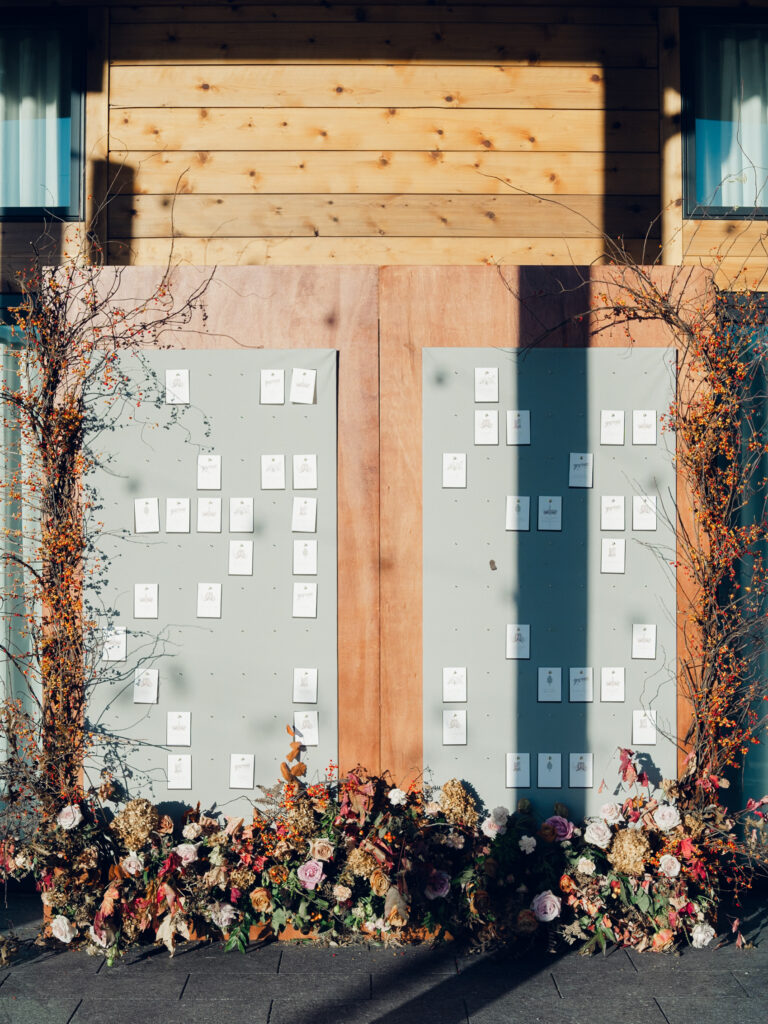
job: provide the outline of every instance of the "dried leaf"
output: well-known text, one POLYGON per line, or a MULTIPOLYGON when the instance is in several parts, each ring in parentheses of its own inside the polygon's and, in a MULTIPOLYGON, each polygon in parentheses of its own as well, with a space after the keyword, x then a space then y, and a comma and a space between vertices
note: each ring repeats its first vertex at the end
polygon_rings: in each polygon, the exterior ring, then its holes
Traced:
POLYGON ((289 751, 286 759, 290 762, 296 760, 301 752, 302 746, 300 742, 296 741, 290 745, 289 751))
POLYGON ((296 763, 290 770, 293 777, 297 778, 305 775, 306 771, 306 764, 302 763, 296 763))
POLYGON ((119 888, 115 885, 110 885, 104 895, 99 912, 104 918, 110 917, 114 911, 115 903, 119 897, 119 888))
POLYGON ((290 725, 286 725, 286 730, 289 736, 295 737, 295 732, 294 728, 290 725))
POLYGON ((293 782, 293 777, 290 770, 288 766, 284 761, 280 765, 280 771, 282 776, 285 781, 289 782, 293 782))

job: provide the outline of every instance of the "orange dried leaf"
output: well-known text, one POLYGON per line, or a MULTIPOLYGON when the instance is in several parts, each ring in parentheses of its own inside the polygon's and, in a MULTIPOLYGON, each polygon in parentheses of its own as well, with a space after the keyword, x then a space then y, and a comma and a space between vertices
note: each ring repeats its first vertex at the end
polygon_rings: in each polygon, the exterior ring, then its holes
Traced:
POLYGON ((291 773, 293 777, 297 778, 303 776, 306 772, 306 765, 303 763, 296 763, 291 769, 291 773))
POLYGON ((280 768, 281 774, 285 781, 290 782, 293 780, 293 777, 290 770, 288 766, 285 762, 281 762, 280 768))
POLYGON ((302 748, 302 743, 296 741, 291 744, 287 757, 288 762, 296 760, 302 748))
POLYGON ((286 730, 289 736, 295 736, 295 732, 293 727, 290 725, 286 725, 286 730))

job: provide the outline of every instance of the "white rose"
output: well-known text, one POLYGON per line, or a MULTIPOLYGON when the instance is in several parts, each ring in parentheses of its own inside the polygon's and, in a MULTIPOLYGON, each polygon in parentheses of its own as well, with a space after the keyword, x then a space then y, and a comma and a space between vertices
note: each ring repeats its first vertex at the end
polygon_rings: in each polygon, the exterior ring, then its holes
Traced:
POLYGON ((188 840, 193 840, 199 837, 202 832, 202 828, 197 822, 188 822, 182 830, 182 836, 188 840))
POLYGON ((77 803, 64 806, 57 816, 56 820, 58 825, 65 830, 70 830, 78 826, 83 820, 83 815, 80 807, 77 803))
POLYGON ((674 856, 670 854, 665 854, 660 858, 659 865, 659 869, 662 874, 671 879, 678 876, 681 869, 681 865, 678 859, 674 856))
POLYGON ((53 937, 64 943, 68 944, 77 934, 77 929, 69 919, 62 915, 58 915, 51 921, 51 930, 53 937))
POLYGON ((527 854, 532 853, 536 846, 536 838, 525 835, 520 838, 518 845, 520 850, 527 854))
POLYGON ((231 904, 219 902, 214 902, 210 908, 210 917, 213 923, 223 930, 227 931, 237 918, 237 911, 231 904))
POLYGON ((95 930, 93 925, 89 926, 89 936, 94 943, 102 948, 107 948, 113 944, 115 938, 115 934, 113 930, 110 926, 105 924, 102 928, 103 935, 100 937, 95 930))
POLYGON ((653 812, 653 819, 661 831, 668 831, 674 828, 680 824, 680 816, 676 807, 670 804, 662 804, 653 812))
POLYGON ((33 863, 26 853, 23 852, 16 855, 14 859, 15 867, 21 870, 29 870, 33 865, 33 863))
POLYGON ((621 811, 621 804, 608 802, 602 805, 599 812, 599 816, 608 824, 616 824, 624 820, 621 811))
POLYGON ((182 866, 185 867, 197 861, 197 846, 191 843, 180 844, 173 848, 173 852, 177 854, 181 860, 182 866))
POLYGON ((504 806, 497 806, 491 812, 491 818, 495 824, 501 827, 506 826, 509 816, 509 811, 504 806))
POLYGON ((536 895, 531 903, 531 907, 537 920, 544 922, 550 922, 559 916, 561 911, 561 899, 548 890, 536 895))
POLYGON ((712 941, 715 936, 715 930, 709 924, 697 923, 693 928, 691 934, 691 941, 694 948, 700 949, 705 947, 712 941))
POLYGON ((585 875, 593 875, 595 871, 595 862, 588 858, 582 856, 576 864, 577 871, 585 875))
POLYGON ((586 842, 604 849, 608 847, 612 838, 612 834, 610 829, 603 819, 599 819, 589 823, 584 832, 584 838, 586 842))
POLYGON ((394 806, 404 805, 407 801, 407 796, 406 792, 398 788, 392 788, 389 793, 389 801, 394 806))
POLYGON ((130 875, 134 876, 140 874, 143 870, 144 865, 141 857, 136 852, 129 852, 128 856, 125 857, 121 863, 122 868, 130 875))
POLYGON ((506 826, 497 824, 491 817, 484 819, 481 825, 481 832, 487 837, 494 840, 497 836, 502 835, 506 832, 506 826))

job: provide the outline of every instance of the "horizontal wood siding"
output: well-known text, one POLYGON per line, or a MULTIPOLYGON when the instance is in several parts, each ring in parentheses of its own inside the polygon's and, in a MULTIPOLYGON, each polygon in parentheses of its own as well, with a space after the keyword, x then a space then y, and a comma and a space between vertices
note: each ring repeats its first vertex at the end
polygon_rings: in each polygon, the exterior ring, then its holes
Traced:
POLYGON ((656 219, 659 204, 657 12, 653 3, 639 7, 464 3, 450 6, 394 3, 362 4, 115 5, 110 7, 109 180, 114 198, 108 212, 109 257, 121 262, 162 262, 174 235, 176 257, 198 263, 448 263, 589 263, 605 255, 604 233, 622 236, 633 250, 652 260, 658 255, 656 219))

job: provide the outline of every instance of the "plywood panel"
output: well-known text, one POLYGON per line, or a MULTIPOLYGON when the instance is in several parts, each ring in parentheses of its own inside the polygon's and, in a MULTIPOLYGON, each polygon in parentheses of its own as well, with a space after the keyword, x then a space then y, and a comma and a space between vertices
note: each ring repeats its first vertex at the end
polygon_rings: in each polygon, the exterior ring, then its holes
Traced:
POLYGON ((438 152, 359 152, 303 153, 172 152, 113 151, 112 162, 122 160, 130 175, 113 174, 113 191, 143 194, 204 193, 382 193, 405 192, 415 194, 445 193, 484 194, 505 193, 509 189, 542 195, 589 194, 651 195, 658 193, 658 158, 656 154, 546 153, 511 154, 488 152, 470 155, 438 152))
MULTIPOLYGON (((263 265, 303 266, 323 264, 348 265, 445 265, 487 265, 491 264, 524 265, 569 265, 574 262, 589 263, 603 259, 605 247, 602 239, 544 238, 540 239, 500 238, 346 238, 330 239, 318 237, 309 239, 303 238, 247 239, 237 238, 173 239, 111 239, 108 249, 109 262, 119 264, 162 265, 170 258, 181 263, 197 265, 263 265)), ((623 240, 627 250, 639 260, 643 255, 643 240, 623 240)), ((657 255, 658 245, 650 242, 652 251, 647 258, 657 255)))
POLYGON ((372 199, 368 196, 318 194, 307 196, 199 196, 195 195, 159 196, 118 196, 109 205, 110 235, 117 238, 166 238, 172 235, 192 237, 232 236, 273 237, 435 236, 440 237, 472 236, 537 238, 551 236, 592 237, 603 232, 641 238, 649 230, 654 238, 653 221, 659 211, 656 197, 564 196, 552 201, 528 195, 470 196, 434 195, 423 196, 381 195, 372 199))
POLYGON ((537 16, 532 22, 510 26, 442 25, 439 20, 423 25, 353 23, 330 25, 319 22, 306 22, 296 25, 243 23, 237 26, 187 23, 181 20, 162 24, 125 25, 112 35, 111 58, 117 64, 220 63, 224 60, 242 63, 292 63, 354 61, 390 62, 398 60, 439 61, 532 64, 576 64, 615 67, 655 67, 657 62, 657 38, 655 26, 635 26, 630 33, 622 26, 555 25, 539 23, 537 16))
POLYGON ((602 111, 460 110, 438 111, 423 108, 325 109, 289 108, 198 108, 151 108, 112 109, 110 119, 111 146, 131 150, 219 150, 270 151, 374 149, 464 151, 553 151, 610 152, 635 151, 656 152, 658 148, 658 119, 655 112, 615 111, 608 116, 602 111))
POLYGON ((112 66, 110 74, 110 102, 116 106, 229 107, 391 107, 581 109, 658 109, 657 75, 654 69, 605 69, 593 67, 524 67, 468 65, 422 66, 415 64, 313 64, 284 66, 221 65, 215 66, 112 66))

